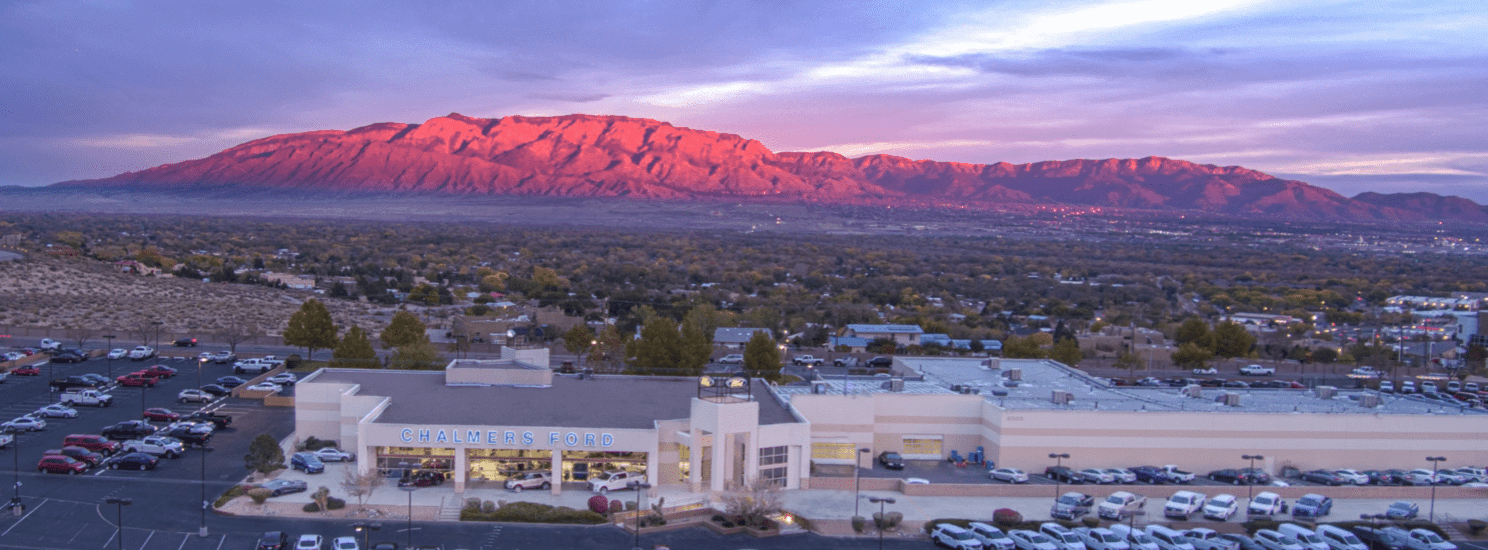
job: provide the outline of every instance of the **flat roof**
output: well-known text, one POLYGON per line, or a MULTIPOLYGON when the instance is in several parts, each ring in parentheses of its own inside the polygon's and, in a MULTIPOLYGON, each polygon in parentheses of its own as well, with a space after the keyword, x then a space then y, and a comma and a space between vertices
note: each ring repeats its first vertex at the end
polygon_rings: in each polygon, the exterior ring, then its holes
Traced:
MULTIPOLYGON (((481 386, 446 386, 444 371, 323 369, 313 378, 300 383, 348 383, 361 385, 358 395, 390 397, 392 402, 373 423, 387 424, 510 426, 541 426, 579 428, 653 429, 657 420, 687 419, 691 413, 691 400, 698 396, 696 379, 672 377, 598 376, 582 380, 574 376, 554 375, 551 387, 481 386)), ((795 423, 797 419, 771 393, 763 380, 755 380, 750 394, 760 403, 759 423, 763 425, 795 423)))

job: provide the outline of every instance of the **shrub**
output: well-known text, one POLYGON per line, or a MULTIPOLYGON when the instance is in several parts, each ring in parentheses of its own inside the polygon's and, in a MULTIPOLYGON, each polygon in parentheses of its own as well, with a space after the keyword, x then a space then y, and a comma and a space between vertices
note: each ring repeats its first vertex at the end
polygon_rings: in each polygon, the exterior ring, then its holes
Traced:
POLYGON ((892 531, 898 528, 903 519, 903 514, 899 512, 895 511, 886 514, 874 513, 873 515, 875 526, 878 530, 885 531, 892 531))
POLYGON ((1247 534, 1254 535, 1256 531, 1263 529, 1275 530, 1279 524, 1279 521, 1268 519, 1253 519, 1242 523, 1242 525, 1246 530, 1247 534))
POLYGON ((636 501, 625 501, 625 511, 633 511, 637 510, 638 504, 636 501))
POLYGON ((600 514, 607 514, 609 502, 606 496, 600 495, 593 495, 588 500, 588 506, 591 511, 600 514))
POLYGON ((487 500, 482 503, 480 510, 484 513, 489 514, 494 512, 497 509, 496 504, 489 500, 487 500))
POLYGON ((1083 517, 1081 521, 1085 527, 1092 528, 1096 528, 1100 526, 1101 522, 1101 518, 1097 516, 1092 515, 1088 515, 1083 517))
POLYGON ((723 515, 719 515, 715 514, 710 520, 724 528, 733 528, 735 525, 735 523, 731 521, 723 515))
POLYGON ((622 502, 618 500, 610 500, 608 506, 609 512, 614 513, 619 512, 624 510, 624 506, 622 502))
POLYGON ((236 497, 243 496, 246 494, 247 488, 241 485, 235 485, 226 491, 217 499, 213 505, 214 508, 220 508, 236 497))
POLYGON ((480 513, 469 510, 461 511, 461 521, 486 521, 564 524, 599 524, 608 522, 603 515, 587 510, 578 510, 566 507, 555 507, 543 504, 528 502, 513 502, 496 510, 492 513, 480 513))
POLYGON ((1015 510, 1007 508, 1002 508, 994 511, 993 518, 993 523, 998 526, 1007 526, 1019 523, 1023 521, 1021 514, 1015 510))
POLYGON ((304 441, 300 447, 304 450, 313 451, 325 448, 337 447, 337 442, 334 440, 325 440, 319 439, 313 436, 310 436, 304 441))
MULTIPOLYGON (((327 500, 327 510, 336 510, 345 508, 345 501, 334 497, 329 497, 327 500)), ((308 503, 302 508, 304 512, 317 512, 321 511, 318 503, 314 502, 308 503)))
POLYGON ((482 505, 481 499, 477 498, 466 498, 465 503, 463 509, 471 509, 480 510, 482 505))
POLYGON ((866 518, 859 516, 855 516, 851 518, 851 525, 854 531, 859 534, 863 533, 866 526, 866 518))
POLYGON ((1468 522, 1470 532, 1475 535, 1481 535, 1488 527, 1488 522, 1476 519, 1470 519, 1468 522))
POLYGON ((253 488, 246 491, 246 494, 258 505, 263 505, 268 498, 272 495, 272 490, 261 488, 253 488))

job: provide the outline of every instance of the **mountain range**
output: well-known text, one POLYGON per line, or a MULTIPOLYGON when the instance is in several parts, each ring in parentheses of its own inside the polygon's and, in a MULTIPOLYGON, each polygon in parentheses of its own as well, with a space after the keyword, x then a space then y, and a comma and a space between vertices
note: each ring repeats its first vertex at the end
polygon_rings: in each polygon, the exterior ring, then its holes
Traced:
POLYGON ((730 134, 684 128, 651 119, 588 115, 483 119, 452 114, 417 124, 382 122, 346 131, 328 130, 278 135, 251 141, 205 157, 100 179, 62 182, 53 187, 147 190, 285 190, 588 197, 681 200, 780 200, 821 203, 938 206, 1058 205, 1147 209, 1317 220, 1396 221, 1452 220, 1488 224, 1488 209, 1469 200, 1423 193, 1385 195, 1367 192, 1350 199, 1327 189, 1235 166, 1223 167, 1162 158, 1047 161, 1028 164, 967 164, 878 155, 849 158, 833 152, 772 152, 757 141, 730 134))

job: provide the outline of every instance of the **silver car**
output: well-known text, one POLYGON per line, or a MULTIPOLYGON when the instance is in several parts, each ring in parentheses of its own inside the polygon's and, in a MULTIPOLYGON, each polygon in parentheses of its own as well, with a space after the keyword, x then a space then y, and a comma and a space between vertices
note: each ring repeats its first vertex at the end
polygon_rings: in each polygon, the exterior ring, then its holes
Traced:
POLYGON ((994 480, 1002 481, 1010 483, 1025 483, 1029 481, 1029 477, 1027 473, 1017 468, 998 468, 989 472, 989 477, 994 480))

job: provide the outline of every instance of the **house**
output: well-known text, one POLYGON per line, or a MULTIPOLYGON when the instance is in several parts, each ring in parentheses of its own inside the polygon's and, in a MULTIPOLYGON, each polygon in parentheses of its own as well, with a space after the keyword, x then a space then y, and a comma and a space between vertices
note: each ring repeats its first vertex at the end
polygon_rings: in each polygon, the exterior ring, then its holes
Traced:
POLYGON ((914 325, 890 325, 848 324, 846 336, 864 338, 869 340, 884 339, 891 340, 900 345, 917 345, 921 343, 920 338, 923 333, 921 327, 914 325))
POLYGON ((829 346, 833 349, 839 349, 839 346, 845 346, 848 352, 858 353, 862 353, 866 352, 866 347, 871 341, 867 338, 844 336, 833 336, 829 338, 829 346))
POLYGON ((773 335, 769 329, 761 328, 742 328, 720 327, 715 330, 713 338, 713 342, 715 346, 720 346, 726 349, 742 349, 753 336, 757 332, 763 332, 773 339, 773 335))
POLYGON ((315 287, 315 279, 312 277, 306 277, 294 274, 265 272, 262 276, 267 280, 283 284, 288 288, 298 290, 308 290, 315 287))

